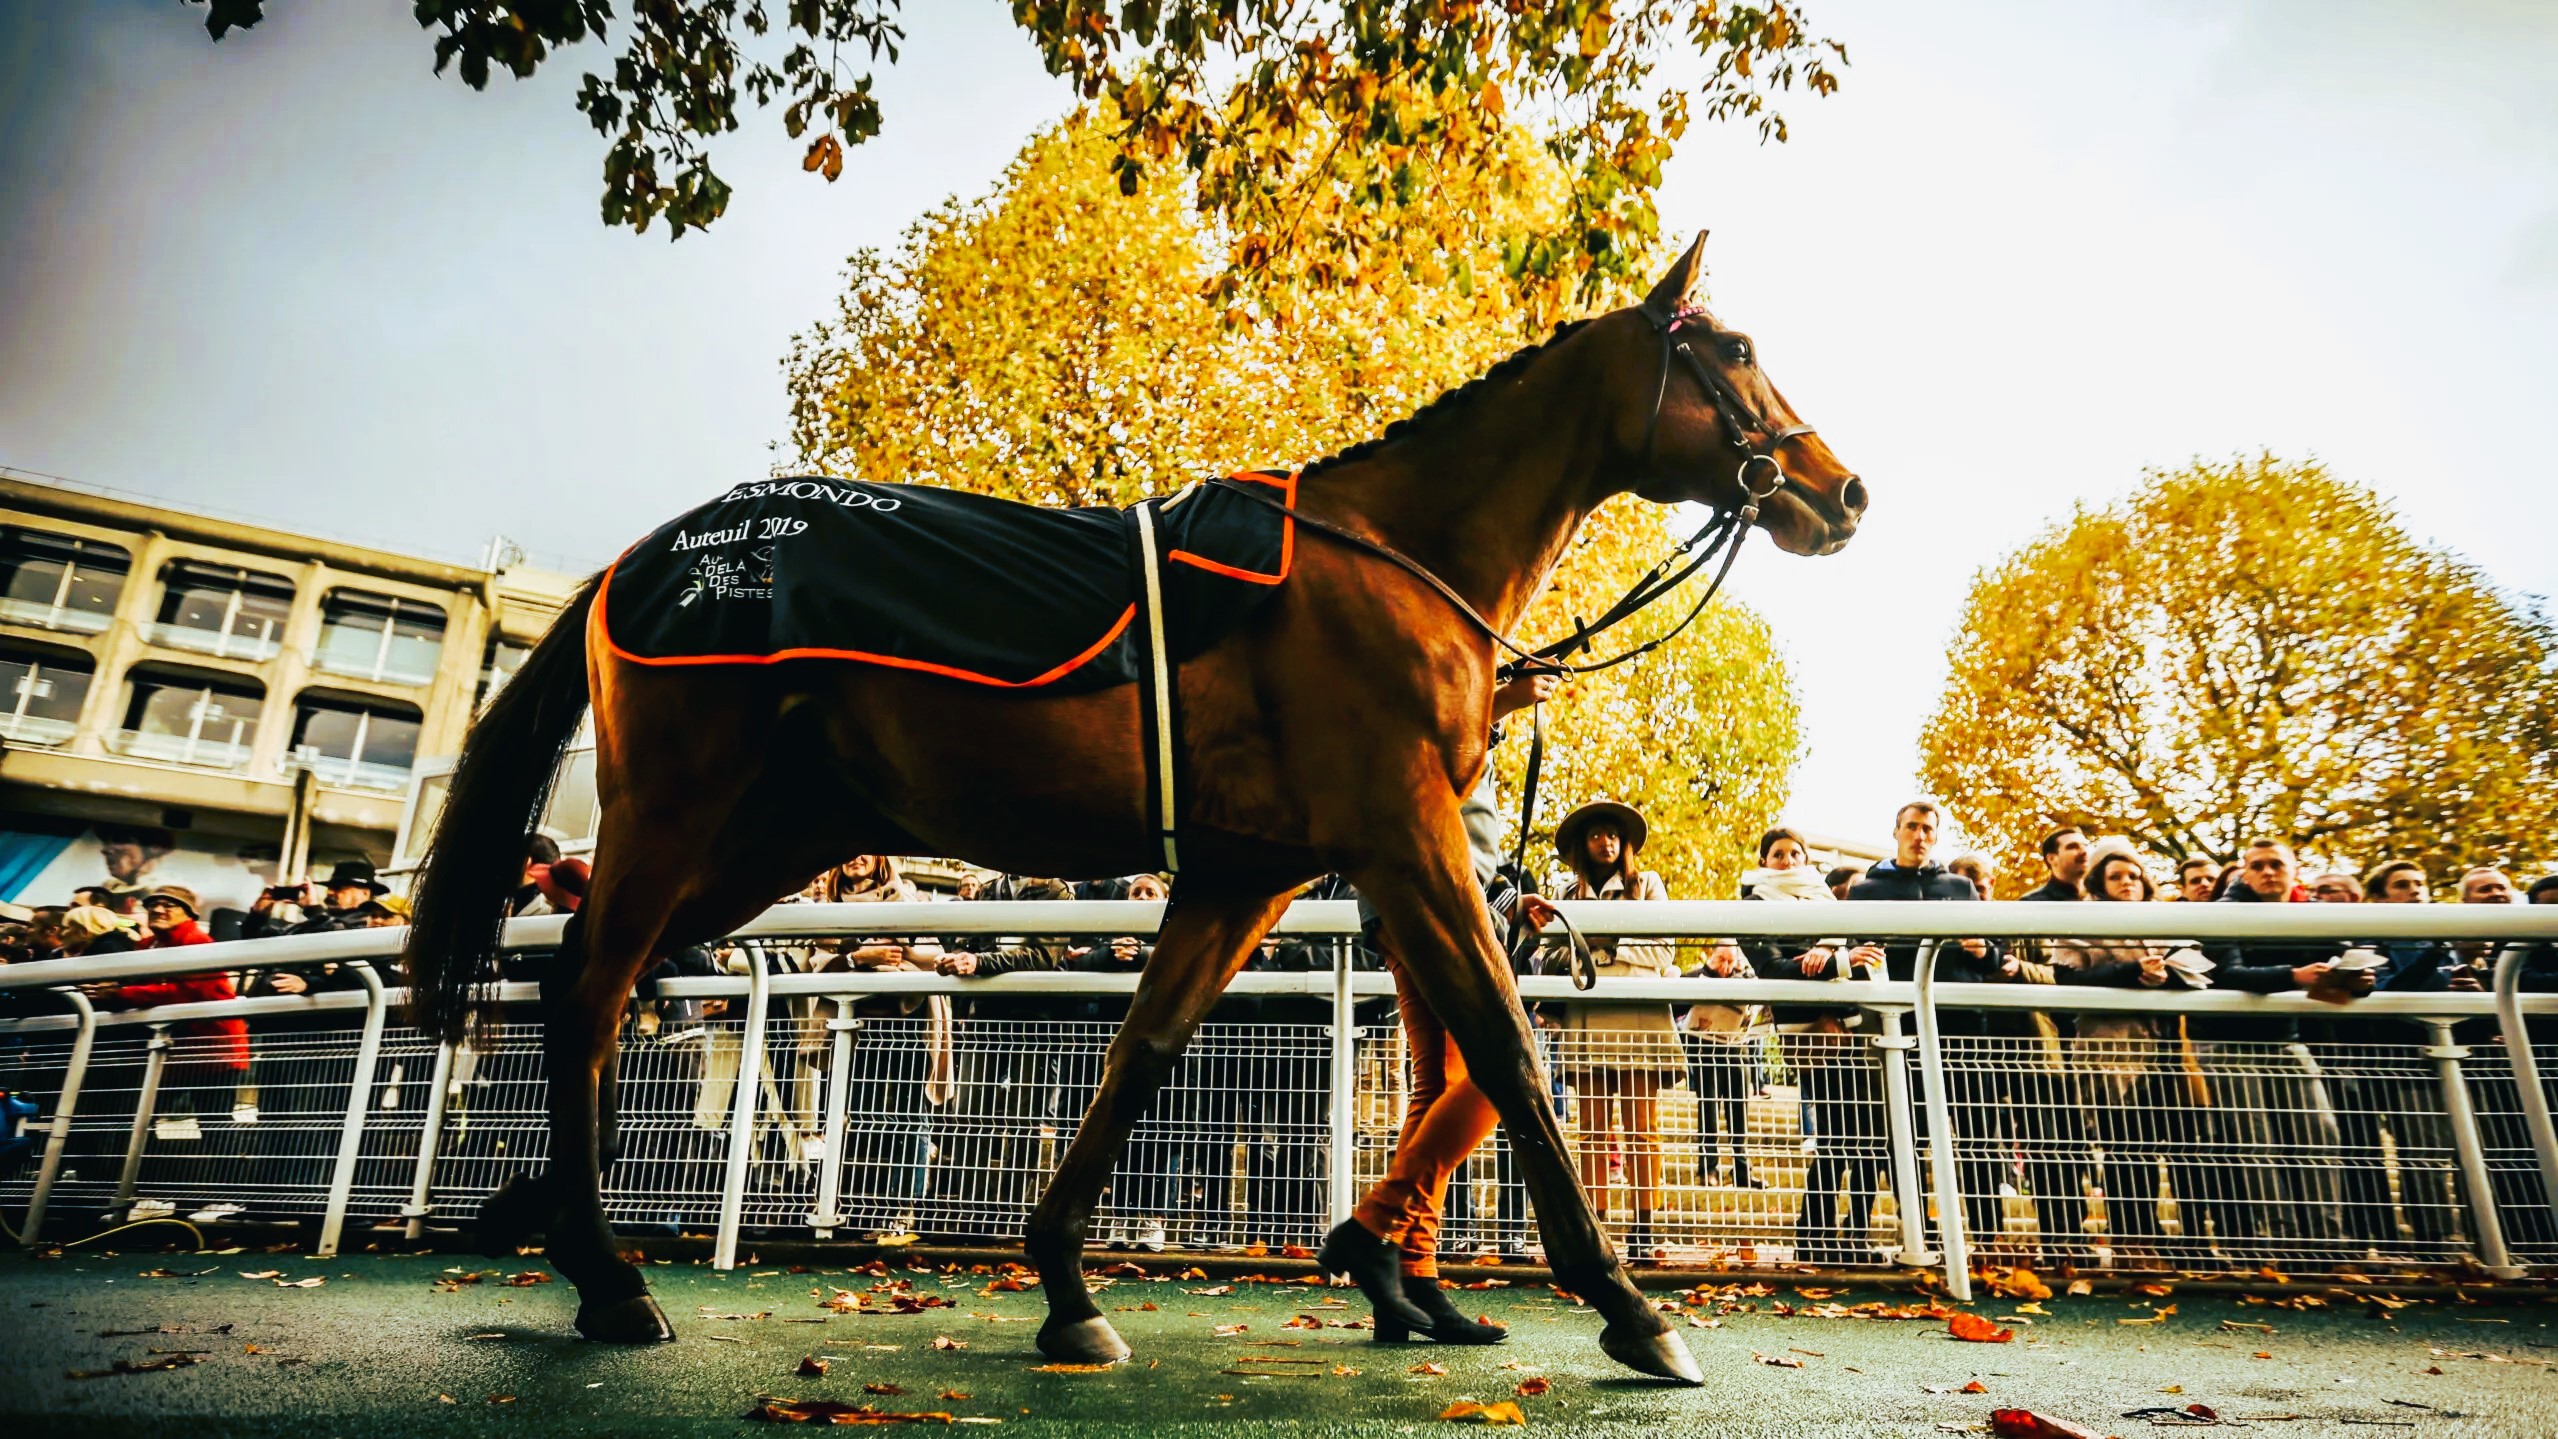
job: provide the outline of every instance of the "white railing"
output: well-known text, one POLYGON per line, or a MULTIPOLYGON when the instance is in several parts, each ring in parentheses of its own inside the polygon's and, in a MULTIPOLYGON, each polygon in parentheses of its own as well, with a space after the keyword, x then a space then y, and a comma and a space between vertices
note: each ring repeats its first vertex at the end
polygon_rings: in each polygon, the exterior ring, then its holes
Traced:
MULTIPOLYGON (((2558 907, 1765 904, 1754 903, 1564 904, 1563 911, 1590 938, 1815 940, 1845 936, 1916 944, 1922 957, 1915 980, 1611 979, 1586 996, 1557 974, 1519 980, 1528 1001, 1795 1006, 1867 1015, 1867 1030, 1787 1045, 1807 1113, 1820 1104, 1870 1131, 1805 1136, 1854 1157, 1875 1213, 1868 1230, 1896 1229, 1898 1263, 1940 1265, 1956 1294, 1968 1293, 1970 1242, 2008 1243, 2006 1232, 1971 1234, 2021 1199, 1988 1173, 2032 1171, 2038 1142, 2066 1144, 2075 1175, 2110 1171, 2134 1152, 2131 1188, 2101 1203, 2111 1247, 2125 1248, 2127 1215, 2171 1208, 2186 1247, 2236 1211, 2181 1179, 2143 1185, 2184 1162, 2147 1141, 2000 1128, 1996 1110, 2032 1104, 2031 1085, 2072 1087, 2113 1062, 2102 1044, 2053 1068, 2030 1042, 1943 1036, 1944 1011, 2407 1020, 2427 1027, 2429 1045, 2256 1045, 2203 1071, 2165 1040, 2124 1049, 2139 1072, 2225 1083, 2217 1110, 2155 1114, 2173 1143, 2216 1144, 2239 1165, 2342 1169, 2338 1123, 2390 1129, 2396 1222, 2457 1235, 2465 1253, 2496 1272, 2522 1271, 2506 1235, 2518 1170, 2536 1169, 2540 1192, 2558 1209, 2558 1142, 2533 1046, 2504 1042, 2482 1055, 2452 1040, 2454 1023, 2486 1020, 2519 1037, 2529 1015, 2558 1015, 2558 996, 2517 992, 2522 945, 2558 940, 2558 907), (2491 993, 2379 993, 2342 1008, 2295 995, 1934 982, 1931 962, 1941 944, 1971 937, 2296 942, 2424 940, 2504 945, 2491 993), (2251 1095, 2285 1123, 2324 1123, 2326 1138, 2283 1137, 2241 1107, 2251 1095), (2482 1134, 2482 1086, 2503 1139, 2492 1153, 2482 1134), (1812 1097, 1842 1075, 1865 1087, 1848 1099, 1812 1097)), ((28 1203, 31 1241, 60 1173, 99 1036, 149 1031, 115 1199, 133 1199, 179 1023, 215 1017, 266 1021, 340 1011, 361 1024, 349 1065, 321 1215, 322 1252, 335 1250, 366 1141, 392 1009, 406 996, 380 979, 403 939, 398 930, 369 930, 0 967, 0 993, 54 991, 68 1012, 0 1021, 0 1040, 52 1042, 69 1033, 28 1203), (363 992, 181 1004, 101 1014, 79 986, 331 963, 348 966, 363 992)), ((822 1189, 805 1220, 821 1236, 839 1227, 847 1144, 872 1116, 848 1110, 850 1019, 789 1018, 789 1004, 824 997, 1092 998, 1132 994, 1135 976, 1040 972, 975 980, 925 973, 765 972, 662 982, 659 1000, 745 999, 743 1023, 723 1022, 716 1043, 735 1046, 726 1134, 756 1136, 778 1124, 819 1161, 822 1189), (784 1052, 826 1098, 791 1104, 767 1063, 784 1052)), ((1304 1065, 1280 1072, 1322 1089, 1323 1212, 1347 1213, 1363 1158, 1379 1159, 1378 1087, 1395 1085, 1393 1031, 1364 1028, 1358 1006, 1393 993, 1389 976, 1347 963, 1356 910, 1348 903, 1298 903, 1279 924, 1281 936, 1333 943, 1329 970, 1238 975, 1230 994, 1317 1001, 1330 1021, 1319 1037, 1291 1036, 1304 1065)), ((732 936, 751 947, 838 937, 935 935, 951 951, 978 937, 1151 935, 1163 911, 1152 903, 1005 903, 777 906, 732 936)), ((414 1235, 432 1210, 455 1050, 402 1030, 401 1051, 433 1056, 415 1152, 373 1157, 409 1166, 402 1213, 414 1235)), ((749 1218, 746 1181, 773 1162, 732 1141, 718 1163, 716 1263, 730 1265, 749 1218)), ((1036 1046, 1053 1024, 972 1020, 983 1044, 1036 1046)), ((564 918, 511 921, 507 947, 537 952, 557 945, 564 918)), ((1607 1062, 1585 1039, 1546 1040, 1564 1071, 1607 1062)), ((1738 1167, 1758 1120, 1742 1097, 1740 1134, 1724 1128, 1738 1167)), ((1096 1062, 1102 1026, 1091 1026, 1071 1062, 1096 1062)), ((1221 1052, 1249 1057, 1255 1031, 1237 1028, 1221 1052)), ((532 985, 500 986, 500 1003, 530 1002, 532 985)))
POLYGON ((77 609, 15 598, 0 598, 0 621, 20 624, 71 633, 92 634, 103 632, 113 622, 111 613, 77 609))

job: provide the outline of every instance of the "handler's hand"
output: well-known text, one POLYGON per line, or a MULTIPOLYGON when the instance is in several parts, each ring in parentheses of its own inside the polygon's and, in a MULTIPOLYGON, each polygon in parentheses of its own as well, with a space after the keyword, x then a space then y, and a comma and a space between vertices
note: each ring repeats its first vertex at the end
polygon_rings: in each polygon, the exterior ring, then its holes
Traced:
POLYGON ((937 972, 946 976, 969 977, 977 974, 978 956, 968 953, 944 954, 936 967, 937 972))
POLYGON ((1523 916, 1532 927, 1541 930, 1554 922, 1559 913, 1554 903, 1540 895, 1522 893, 1519 903, 1523 916))
POLYGON ((1493 700, 1493 717, 1496 721, 1518 710, 1551 698, 1561 686, 1562 676, 1558 673, 1549 670, 1524 672, 1496 689, 1493 700))

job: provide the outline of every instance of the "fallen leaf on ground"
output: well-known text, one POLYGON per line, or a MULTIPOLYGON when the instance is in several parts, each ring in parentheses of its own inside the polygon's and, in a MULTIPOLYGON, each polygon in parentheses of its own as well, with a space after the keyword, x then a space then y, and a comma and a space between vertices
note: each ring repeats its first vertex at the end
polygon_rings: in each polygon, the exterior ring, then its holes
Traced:
POLYGON ((1985 1277, 1990 1291, 1999 1297, 2038 1300, 2052 1297, 2052 1290, 2033 1271, 2023 1268, 1988 1271, 1985 1277))
POLYGON ((2092 1293, 2092 1281, 2082 1278, 2073 1280, 2067 1287, 2065 1293, 2071 1296, 2085 1296, 2092 1293))
POLYGON ((542 1271, 524 1271, 509 1276, 502 1282, 508 1287, 527 1287, 552 1282, 552 1274, 542 1271))
POLYGON ((1301 1314, 1284 1321, 1280 1327, 1284 1329, 1319 1329, 1324 1326, 1322 1321, 1310 1315, 1301 1314))
POLYGON ((1238 1322, 1227 1324, 1220 1324, 1215 1326, 1213 1332, 1218 1337, 1233 1337, 1247 1332, 1249 1328, 1248 1323, 1238 1322))
POLYGON ((1449 1372, 1446 1367, 1437 1363, 1425 1361, 1411 1366, 1408 1372, 1412 1374, 1435 1377, 1446 1376, 1449 1372))
POLYGON ((1514 1392, 1522 1397, 1537 1397, 1548 1393, 1552 1387, 1549 1380, 1541 1376, 1528 1378, 1517 1385, 1514 1392))
POLYGON ((1986 1386, 1979 1379, 1975 1379, 1962 1386, 1957 1392, 1972 1394, 1988 1393, 1986 1386))
POLYGON ((850 1404, 839 1401, 768 1398, 759 1399, 744 1417, 765 1422, 852 1425, 923 1423, 948 1425, 957 1421, 948 1412, 900 1413, 881 1411, 871 1406, 850 1404))
POLYGON ((325 1283, 325 1278, 321 1276, 311 1276, 302 1279, 289 1281, 281 1279, 273 1281, 277 1287, 299 1289, 306 1289, 319 1287, 325 1283))
POLYGON ((1948 1331, 1955 1339, 1973 1342, 1998 1343, 2012 1342, 2014 1330, 1998 1326, 1984 1317, 1965 1311, 1956 1311, 1947 1316, 1948 1331))
POLYGON ((1109 1364, 1049 1363, 1031 1367, 1031 1372, 1079 1374, 1108 1372, 1113 1366, 1109 1364))
POLYGON ((1343 1365, 1335 1365, 1331 1372, 1336 1377, 1348 1377, 1355 1376, 1363 1372, 1360 1368, 1343 1365))
POLYGON ((256 1281, 271 1280, 281 1277, 282 1271, 269 1269, 260 1271, 240 1271, 240 1278, 256 1281))
POLYGON ((945 1335, 938 1335, 930 1344, 930 1348, 937 1351, 954 1351, 968 1349, 968 1342, 945 1335))
POLYGON ((195 1365, 203 1361, 197 1354, 180 1352, 137 1361, 120 1359, 114 1361, 109 1369, 84 1371, 68 1371, 68 1377, 81 1380, 120 1375, 159 1372, 195 1365))
POLYGON ((2028 1315, 2042 1317, 2049 1317, 2049 1312, 2038 1302, 2028 1302, 2017 1305, 2014 1313, 2021 1316, 2028 1315))
POLYGON ((2163 1297, 2173 1292, 2173 1284, 2158 1282, 2150 1282, 2134 1286, 2131 1292, 2154 1297, 2163 1297))
POLYGON ((1283 1247, 1281 1251, 1282 1257, 1294 1260, 1304 1260, 1313 1258, 1313 1252, 1305 1246, 1294 1244, 1290 1244, 1283 1247))
POLYGON ((968 1393, 949 1388, 937 1393, 936 1398, 943 1401, 958 1402, 968 1401, 972 1396, 968 1393))
POLYGON ((1773 1367, 1804 1368, 1804 1362, 1800 1359, 1790 1357, 1783 1355, 1769 1355, 1752 1350, 1752 1358, 1756 1363, 1773 1367))
POLYGON ((902 1387, 892 1382, 869 1382, 864 1385, 864 1392, 871 1395, 887 1397, 894 1396, 902 1396, 905 1392, 902 1387))
POLYGON ((811 1355, 803 1357, 797 1368, 797 1373, 803 1377, 823 1377, 828 1371, 831 1363, 826 1359, 811 1355))
POLYGON ((2069 1421, 2055 1419, 2024 1409, 1998 1409, 1991 1413, 1991 1432, 2001 1439, 2101 1439, 2098 1435, 2069 1421))
POLYGON ((2120 1318, 2116 1321, 2120 1325, 2133 1326, 2157 1324, 2174 1315, 2177 1311, 2177 1305, 2170 1304, 2159 1308, 2149 1316, 2120 1318))
POLYGON ((1452 1421, 1475 1422, 1490 1425, 1526 1425, 1524 1414, 1514 1402, 1504 1401, 1488 1404, 1475 1401, 1457 1401, 1449 1406, 1439 1417, 1443 1420, 1452 1421))

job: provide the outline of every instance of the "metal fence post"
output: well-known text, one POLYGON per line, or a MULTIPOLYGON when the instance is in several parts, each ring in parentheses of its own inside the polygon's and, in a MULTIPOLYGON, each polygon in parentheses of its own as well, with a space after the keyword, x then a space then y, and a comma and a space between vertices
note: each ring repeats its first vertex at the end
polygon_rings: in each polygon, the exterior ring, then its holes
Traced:
POLYGON ((405 1237, 413 1241, 423 1238, 425 1217, 432 1212, 431 1191, 433 1172, 440 1149, 441 1130, 445 1116, 456 1047, 453 1041, 442 1041, 437 1046, 413 1174, 410 1198, 400 1211, 406 1220, 405 1237))
POLYGON ((361 1152, 386 1017, 384 986, 368 962, 350 961, 344 967, 359 978, 366 991, 367 1007, 348 1095, 344 1122, 313 1257, 330 1258, 338 1253, 355 1171, 361 1152))
POLYGON ((166 1065, 167 1055, 172 1043, 165 1024, 154 1024, 147 1048, 146 1064, 117 1187, 111 1205, 119 1208, 131 1204, 136 1199, 139 1171, 156 1113, 156 1104, 166 1065))
POLYGON ((853 1033, 859 1029, 859 1021, 846 1014, 850 1001, 838 1001, 838 1013, 826 1022, 830 1035, 830 1059, 826 1082, 827 1093, 824 1135, 825 1150, 819 1166, 819 1191, 808 1222, 817 1238, 832 1238, 834 1230, 847 1222, 839 1206, 848 1103, 850 1053, 853 1033))
POLYGON ((1915 967, 1917 998, 1915 1015, 1922 1083, 1928 1118, 1931 1171, 1947 1290, 1959 1303, 1972 1300, 1968 1254, 1946 1072, 1933 993, 1934 972, 1941 941, 1929 940, 1920 945, 1915 967))
POLYGON ((2493 972, 2493 988, 2505 1046, 2550 1207, 2558 1211, 2558 1126, 2554 1126, 2550 1103, 2543 1085, 2537 1058, 2520 1005, 2520 963, 2527 945, 2508 945, 2500 955, 2493 972))
POLYGON ((32 1248, 38 1244, 51 1192, 61 1166, 93 1048, 98 1014, 84 992, 68 988, 58 991, 77 1012, 79 1025, 48 1129, 48 1135, 31 1195, 21 1245, 32 1248))
POLYGON ((1349 1218, 1355 1203, 1356 1110, 1354 1089, 1357 1069, 1355 1047, 1355 1011, 1352 988, 1351 941, 1336 938, 1334 945, 1334 983, 1330 1065, 1331 1077, 1329 1125, 1330 1165, 1328 1192, 1328 1223, 1335 1226, 1349 1218))
POLYGON ((1920 1268, 1935 1263, 1936 1254, 1927 1244, 1925 1199, 1918 1178, 1916 1137, 1912 1121, 1913 1108, 1908 1072, 1908 1054, 1917 1041, 1901 1032, 1901 1014, 1898 1010, 1879 1011, 1880 1032, 1868 1042, 1881 1053, 1892 1186, 1902 1231, 1901 1264, 1920 1268))
MULTIPOLYGON (((770 996, 769 981, 759 954, 752 947, 744 951, 749 968, 749 991, 732 1114, 712 1268, 723 1271, 734 1270, 749 1162, 756 1138, 755 1124, 762 1083, 770 996)), ((839 1002, 849 1004, 849 997, 839 997, 839 1002)))
POLYGON ((2454 1042, 2450 1020, 2428 1020, 2434 1042, 2423 1051, 2426 1057, 2436 1060, 2442 1099, 2472 1210, 2481 1261, 2500 1278, 2519 1278, 2524 1271, 2513 1265, 2498 1213, 2494 1188, 2486 1164, 2482 1139, 2461 1063, 2469 1054, 2468 1048, 2454 1042))

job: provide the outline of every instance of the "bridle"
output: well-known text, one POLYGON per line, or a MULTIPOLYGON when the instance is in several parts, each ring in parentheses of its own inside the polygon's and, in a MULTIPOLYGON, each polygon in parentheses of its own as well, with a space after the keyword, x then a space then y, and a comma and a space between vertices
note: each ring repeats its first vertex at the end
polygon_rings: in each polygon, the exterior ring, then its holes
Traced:
POLYGON ((1760 502, 1795 483, 1784 469, 1778 451, 1790 439, 1815 433, 1811 425, 1770 426, 1716 370, 1697 355, 1681 329, 1706 318, 1703 311, 1683 304, 1663 311, 1647 300, 1638 308, 1661 342, 1655 399, 1645 426, 1638 485, 1655 478, 1658 430, 1674 367, 1684 364, 1717 412, 1726 444, 1739 454, 1738 478, 1742 493, 1738 504, 1715 503, 1713 516, 1635 583, 1595 621, 1577 620, 1572 634, 1533 650, 1522 648, 1427 567, 1382 542, 1344 526, 1304 513, 1258 487, 1221 476, 1209 482, 1399 567, 1433 589, 1466 620, 1514 657, 1497 668, 1496 679, 1504 684, 1524 671, 1581 674, 1602 671, 1647 655, 1683 633, 1719 593, 1758 514, 1760 502), (1598 637, 1670 594, 1718 556, 1721 562, 1709 586, 1679 623, 1660 635, 1603 660, 1575 664, 1571 658, 1598 637))
MULTIPOLYGON (((1659 649, 1690 627, 1721 590, 1763 500, 1796 483, 1785 471, 1778 452, 1787 441, 1814 433, 1812 425, 1771 426, 1721 374, 1697 354, 1682 329, 1705 321, 1704 311, 1682 304, 1664 310, 1647 301, 1638 308, 1661 342, 1655 398, 1645 426, 1638 486, 1655 478, 1658 430, 1674 369, 1681 366, 1697 381, 1718 416, 1726 445, 1738 454, 1739 502, 1714 505, 1714 515, 1634 584, 1594 621, 1577 620, 1572 634, 1531 651, 1518 645, 1426 566, 1355 530, 1303 513, 1259 487, 1221 477, 1210 482, 1395 565, 1434 590, 1464 618, 1514 657, 1496 669, 1496 683, 1506 683, 1524 673, 1586 674, 1613 668, 1659 649), (1720 562, 1711 582, 1682 620, 1663 633, 1602 660, 1575 663, 1572 658, 1599 636, 1664 598, 1719 556, 1720 562)), ((1541 703, 1532 711, 1532 736, 1511 871, 1524 881, 1526 836, 1534 811, 1542 768, 1544 730, 1541 703)), ((1595 958, 1575 926, 1558 915, 1568 937, 1569 970, 1576 988, 1587 992, 1596 985, 1595 958)), ((1523 903, 1514 911, 1508 948, 1515 951, 1522 935, 1523 903)))

